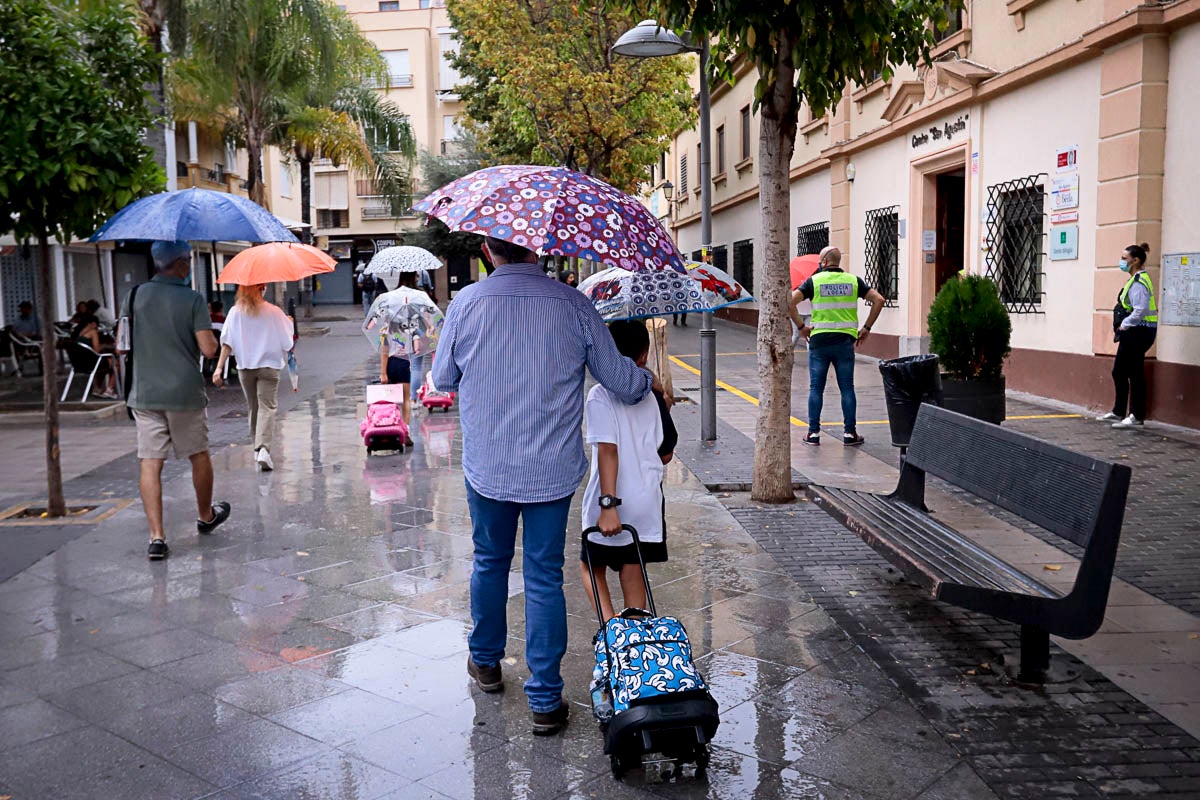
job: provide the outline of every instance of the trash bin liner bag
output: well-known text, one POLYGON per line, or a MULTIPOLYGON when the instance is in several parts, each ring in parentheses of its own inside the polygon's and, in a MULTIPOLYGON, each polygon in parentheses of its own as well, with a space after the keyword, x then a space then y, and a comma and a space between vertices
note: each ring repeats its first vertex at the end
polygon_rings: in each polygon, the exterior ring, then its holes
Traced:
POLYGON ((920 403, 926 402, 942 406, 942 386, 937 354, 924 354, 879 362, 879 368, 881 373, 893 446, 906 447, 909 443, 920 403))

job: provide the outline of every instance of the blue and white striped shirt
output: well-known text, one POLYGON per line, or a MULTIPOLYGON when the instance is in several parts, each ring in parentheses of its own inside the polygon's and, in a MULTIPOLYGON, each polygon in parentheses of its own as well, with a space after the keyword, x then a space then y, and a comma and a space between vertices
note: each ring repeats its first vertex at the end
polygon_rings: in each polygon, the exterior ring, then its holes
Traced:
POLYGON ((463 470, 476 492, 493 500, 523 503, 545 502, 568 497, 578 488, 588 468, 581 433, 586 365, 597 381, 628 405, 640 401, 650 390, 653 376, 619 353, 598 312, 580 291, 546 277, 536 263, 502 264, 486 279, 461 291, 449 306, 433 366, 433 382, 442 391, 457 390, 463 434, 463 470))

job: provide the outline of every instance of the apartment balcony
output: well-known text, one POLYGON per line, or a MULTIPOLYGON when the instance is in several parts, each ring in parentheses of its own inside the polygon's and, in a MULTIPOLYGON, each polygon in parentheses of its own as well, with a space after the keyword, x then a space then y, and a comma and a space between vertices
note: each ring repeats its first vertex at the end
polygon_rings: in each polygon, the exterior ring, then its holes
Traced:
POLYGON ((386 82, 381 80, 376 80, 372 82, 372 88, 386 89, 409 88, 413 87, 413 76, 410 74, 403 74, 395 73, 389 75, 386 82))
POLYGON ((412 218, 415 214, 411 208, 404 208, 400 214, 393 213, 392 209, 387 204, 372 204, 362 206, 361 211, 361 217, 364 221, 369 220, 378 220, 412 218))

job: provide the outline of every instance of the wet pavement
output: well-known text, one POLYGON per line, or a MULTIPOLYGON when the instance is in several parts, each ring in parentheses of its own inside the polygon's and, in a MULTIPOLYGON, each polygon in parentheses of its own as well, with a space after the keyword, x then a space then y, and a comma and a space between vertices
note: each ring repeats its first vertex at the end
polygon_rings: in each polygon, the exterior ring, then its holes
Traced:
POLYGON ((577 584, 572 544, 568 545, 569 650, 562 667, 574 716, 563 736, 533 738, 523 692, 523 593, 518 572, 510 587, 506 693, 486 696, 473 689, 465 674, 471 541, 460 462, 461 440, 456 414, 416 412, 417 450, 401 456, 366 456, 358 436, 365 367, 300 400, 280 421, 275 473, 256 474, 247 444, 216 448, 217 497, 233 502, 233 518, 213 536, 199 538, 190 524, 191 486, 185 474, 170 479, 163 490, 172 556, 165 563, 147 563, 141 506, 128 507, 0 585, 0 793, 19 798, 507 798, 512 797, 921 798, 993 796, 971 769, 882 672, 775 562, 681 463, 671 464, 666 484, 671 561, 650 568, 659 609, 681 616, 723 715, 707 777, 668 780, 656 765, 615 783, 586 703, 595 620, 577 584))

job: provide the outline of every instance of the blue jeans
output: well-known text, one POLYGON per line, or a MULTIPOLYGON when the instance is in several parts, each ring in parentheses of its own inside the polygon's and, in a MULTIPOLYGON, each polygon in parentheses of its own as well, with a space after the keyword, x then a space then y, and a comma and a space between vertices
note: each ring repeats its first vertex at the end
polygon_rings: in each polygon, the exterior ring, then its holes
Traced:
POLYGON ((509 575, 515 548, 518 518, 523 520, 523 572, 525 591, 526 660, 531 675, 524 687, 531 709, 536 712, 550 712, 562 705, 563 682, 559 668, 567 646, 567 624, 563 580, 566 526, 572 496, 549 502, 527 504, 498 501, 479 495, 467 481, 468 504, 473 523, 474 563, 470 582, 471 610, 474 626, 468 638, 472 661, 483 666, 497 665, 504 656, 507 637, 506 611, 509 575))
POLYGON ((840 392, 845 432, 856 432, 856 399, 854 388, 855 351, 853 339, 838 341, 832 344, 822 344, 821 339, 835 334, 819 334, 811 337, 808 356, 810 383, 808 414, 810 431, 819 431, 824 392, 829 368, 832 363, 840 392))

